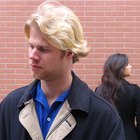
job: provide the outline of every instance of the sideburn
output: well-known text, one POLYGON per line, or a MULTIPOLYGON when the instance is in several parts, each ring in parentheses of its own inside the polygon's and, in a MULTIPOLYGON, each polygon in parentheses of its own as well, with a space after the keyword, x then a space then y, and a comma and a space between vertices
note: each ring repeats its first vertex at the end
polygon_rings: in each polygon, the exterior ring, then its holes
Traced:
POLYGON ((66 53, 66 51, 62 50, 61 49, 61 53, 60 58, 63 59, 65 57, 66 53))

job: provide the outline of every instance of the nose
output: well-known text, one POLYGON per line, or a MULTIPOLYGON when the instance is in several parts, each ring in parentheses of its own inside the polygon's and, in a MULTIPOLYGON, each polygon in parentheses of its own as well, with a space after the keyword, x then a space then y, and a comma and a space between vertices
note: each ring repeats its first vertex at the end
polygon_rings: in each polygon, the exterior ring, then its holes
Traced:
POLYGON ((132 68, 132 67, 129 63, 129 67, 132 68))
POLYGON ((39 60, 39 54, 37 48, 29 48, 29 57, 30 59, 39 60))

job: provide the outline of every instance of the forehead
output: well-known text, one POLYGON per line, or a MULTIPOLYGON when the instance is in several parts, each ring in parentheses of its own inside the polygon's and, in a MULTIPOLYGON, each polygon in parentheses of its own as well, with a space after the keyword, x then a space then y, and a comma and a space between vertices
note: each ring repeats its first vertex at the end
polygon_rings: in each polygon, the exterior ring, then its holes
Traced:
POLYGON ((46 38, 45 38, 37 26, 31 26, 30 29, 30 33, 29 37, 28 42, 32 44, 35 44, 44 45, 42 46, 46 45, 50 45, 46 38))
POLYGON ((43 48, 50 49, 56 52, 61 52, 61 50, 55 47, 51 44, 48 42, 48 41, 43 35, 40 31, 38 27, 34 26, 31 26, 30 31, 30 35, 28 40, 28 44, 37 48, 43 48))

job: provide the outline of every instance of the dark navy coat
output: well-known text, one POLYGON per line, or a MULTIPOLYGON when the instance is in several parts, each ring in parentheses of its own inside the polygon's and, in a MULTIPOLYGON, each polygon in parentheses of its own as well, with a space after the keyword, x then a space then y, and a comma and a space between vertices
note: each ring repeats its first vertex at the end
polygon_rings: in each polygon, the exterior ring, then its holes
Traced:
MULTIPOLYGON (((119 116, 116 112, 105 100, 97 96, 86 84, 73 74, 73 80, 72 84, 68 98, 68 102, 71 108, 71 112, 73 115, 76 121, 76 125, 72 131, 63 139, 65 140, 125 140, 125 138, 123 126, 122 122, 119 116)), ((32 83, 24 87, 17 89, 12 92, 1 102, 0 107, 0 140, 31 140, 31 138, 29 134, 19 121, 19 115, 20 111, 24 108, 24 102, 25 102, 31 99, 32 97, 30 93, 32 89, 37 87, 37 85, 38 81, 36 80, 32 83)))

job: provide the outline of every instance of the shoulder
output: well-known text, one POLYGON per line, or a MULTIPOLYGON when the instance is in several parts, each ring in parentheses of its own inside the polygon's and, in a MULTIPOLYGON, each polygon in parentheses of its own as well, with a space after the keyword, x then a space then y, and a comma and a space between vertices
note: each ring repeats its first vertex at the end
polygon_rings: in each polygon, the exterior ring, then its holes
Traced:
POLYGON ((132 90, 134 92, 140 92, 140 88, 138 84, 130 83, 131 82, 127 82, 123 84, 123 86, 125 89, 132 90))
POLYGON ((112 117, 114 121, 116 121, 120 120, 120 115, 119 117, 118 112, 115 107, 101 96, 94 91, 90 89, 90 99, 91 97, 90 104, 90 109, 91 107, 90 111, 91 109, 94 113, 94 115, 97 111, 98 113, 98 114, 100 117, 103 116, 104 120, 109 120, 109 118, 112 119, 112 117))
POLYGON ((3 115, 9 116, 13 113, 11 112, 18 112, 17 108, 18 106, 18 104, 20 100, 24 94, 24 91, 26 87, 27 86, 23 87, 22 87, 14 90, 7 95, 2 101, 0 105, 0 114, 3 115))
POLYGON ((130 93, 131 91, 132 94, 136 92, 136 91, 140 91, 140 88, 137 84, 131 83, 127 81, 125 81, 122 85, 122 89, 126 91, 124 92, 128 91, 130 93))
POLYGON ((6 105, 4 106, 11 105, 17 105, 23 97, 24 100, 24 98, 28 98, 30 96, 31 88, 32 90, 34 83, 35 85, 35 81, 31 83, 32 84, 26 85, 24 86, 16 89, 12 91, 2 100, 1 105, 1 106, 6 105))
POLYGON ((6 107, 4 108, 11 106, 12 107, 13 106, 17 106, 17 105, 19 101, 22 97, 23 95, 24 97, 24 92, 27 87, 28 86, 23 86, 25 87, 21 87, 16 89, 12 91, 3 99, 1 103, 1 107, 6 107))
POLYGON ((133 83, 126 81, 124 81, 123 84, 124 88, 125 87, 138 88, 139 88, 138 84, 133 83))
POLYGON ((95 93, 96 92, 92 90, 87 84, 76 77, 73 82, 73 84, 71 88, 70 97, 70 101, 69 99, 71 106, 75 106, 74 107, 82 109, 84 106, 84 111, 86 107, 87 112, 89 109, 89 113, 94 114, 96 114, 97 111, 99 113, 102 114, 106 113, 105 114, 108 112, 110 115, 110 113, 114 114, 115 113, 116 115, 116 112, 111 105, 112 104, 110 104, 104 99, 95 93))
POLYGON ((128 83, 123 84, 123 86, 122 90, 123 90, 125 94, 123 94, 124 96, 124 100, 129 99, 129 102, 131 98, 133 102, 134 100, 135 103, 138 102, 136 103, 140 102, 140 89, 139 85, 127 82, 128 83))
POLYGON ((116 114, 116 110, 114 108, 110 103, 100 96, 93 91, 91 90, 90 94, 91 98, 91 104, 94 110, 95 109, 101 109, 101 111, 108 111, 116 114))
POLYGON ((137 84, 133 84, 134 90, 135 88, 134 96, 137 101, 140 102, 140 88, 137 84))
POLYGON ((95 118, 96 122, 98 122, 99 123, 98 121, 100 121, 100 123, 105 124, 108 125, 108 129, 111 129, 116 127, 116 125, 120 125, 122 123, 121 120, 121 119, 116 109, 108 102, 103 98, 97 95, 97 93, 96 95, 94 91, 91 91, 90 93, 91 98, 89 110, 90 110, 89 112, 89 116, 91 115, 94 121, 95 118))

